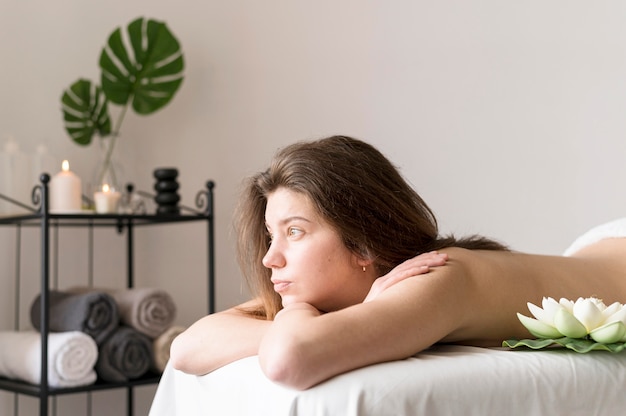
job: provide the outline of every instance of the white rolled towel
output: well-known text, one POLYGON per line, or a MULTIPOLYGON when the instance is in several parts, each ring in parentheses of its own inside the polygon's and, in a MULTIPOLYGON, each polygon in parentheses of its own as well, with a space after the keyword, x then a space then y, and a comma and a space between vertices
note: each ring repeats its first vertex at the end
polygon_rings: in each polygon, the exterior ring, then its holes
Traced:
MULTIPOLYGON (((80 331, 50 333, 48 339, 48 383, 50 387, 58 388, 63 387, 73 387, 93 384, 97 378, 94 367, 98 357, 98 348, 92 337, 80 331)), ((26 331, 0 331, 0 376, 23 381, 34 384, 41 384, 41 338, 40 333, 33 330, 26 331)))

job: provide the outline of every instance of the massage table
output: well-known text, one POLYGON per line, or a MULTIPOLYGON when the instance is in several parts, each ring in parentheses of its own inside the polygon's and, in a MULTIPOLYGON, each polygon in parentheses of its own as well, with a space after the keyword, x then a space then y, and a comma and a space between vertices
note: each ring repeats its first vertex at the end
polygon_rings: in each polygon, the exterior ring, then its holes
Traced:
MULTIPOLYGON (((273 383, 266 378, 260 368, 257 356, 241 359, 203 376, 189 375, 166 366, 151 408, 149 416, 193 416, 208 415, 271 416, 346 416, 529 415, 626 415, 626 352, 591 351, 583 354, 564 348, 549 348, 540 350, 478 347, 451 345, 437 345, 406 359, 373 365, 338 375, 307 390, 299 391, 273 383)), ((626 219, 620 219, 595 228, 579 237, 564 254, 570 255, 588 245, 605 238, 626 237, 626 219)))
POLYGON ((376 364, 336 376, 308 390, 300 391, 278 385, 268 380, 262 372, 256 356, 241 359, 204 376, 194 376, 166 367, 152 405, 150 416, 240 415, 245 416, 336 416, 497 415, 595 415, 624 414, 626 407, 626 354, 597 351, 581 354, 566 349, 532 350, 439 345, 404 360, 376 364))

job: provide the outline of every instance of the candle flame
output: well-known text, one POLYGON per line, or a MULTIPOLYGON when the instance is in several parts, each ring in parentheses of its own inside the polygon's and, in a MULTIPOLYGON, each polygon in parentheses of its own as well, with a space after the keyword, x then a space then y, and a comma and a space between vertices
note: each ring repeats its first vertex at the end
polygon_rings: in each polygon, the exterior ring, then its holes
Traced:
POLYGON ((110 188, 108 184, 103 184, 102 189, 103 192, 109 192, 110 190, 110 188))
POLYGON ((62 165, 62 170, 65 172, 69 171, 69 162, 67 160, 63 160, 62 165))

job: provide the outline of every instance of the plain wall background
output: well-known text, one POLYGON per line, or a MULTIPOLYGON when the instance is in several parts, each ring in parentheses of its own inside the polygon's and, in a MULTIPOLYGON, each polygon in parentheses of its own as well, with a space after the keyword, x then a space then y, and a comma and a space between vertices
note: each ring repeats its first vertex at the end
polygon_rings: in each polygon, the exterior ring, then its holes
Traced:
MULTIPOLYGON (((443 233, 481 233, 509 243, 513 249, 548 254, 560 254, 577 235, 594 225, 625 215, 626 197, 624 190, 626 143, 626 4, 618 1, 381 1, 286 0, 182 1, 151 0, 91 2, 76 0, 0 0, 0 144, 12 134, 27 153, 44 143, 55 157, 69 159, 75 173, 90 178, 97 155, 95 147, 81 148, 70 141, 63 129, 60 108, 61 92, 80 76, 98 80, 98 54, 112 30, 142 15, 165 21, 184 47, 187 74, 181 90, 167 108, 148 117, 127 114, 117 152, 129 179, 145 191, 153 187, 152 170, 160 166, 178 166, 184 204, 191 205, 207 179, 216 180, 217 306, 222 310, 248 298, 235 262, 230 218, 242 178, 265 167, 276 149, 294 141, 336 134, 349 134, 373 143, 392 159, 436 213, 443 233)), ((178 323, 186 326, 206 312, 205 227, 185 224, 137 231, 136 284, 169 289, 179 305, 178 323)), ((13 301, 14 235, 10 227, 0 228, 0 286, 0 328, 13 328, 13 301)), ((118 285, 122 281, 123 253, 119 253, 119 236, 104 231, 99 235, 96 285, 118 285)), ((62 233, 62 244, 68 251, 58 276, 61 288, 81 280, 85 267, 82 233, 62 233)), ((124 408, 123 391, 93 393, 94 415, 119 414, 124 408)), ((38 290, 37 259, 21 273, 28 276, 22 300, 25 309, 38 290)), ((58 398, 59 414, 81 414, 86 400, 83 394, 58 398)), ((155 388, 151 386, 138 389, 137 414, 146 414, 155 388)), ((13 396, 0 391, 0 414, 13 410, 13 396)), ((25 253, 38 254, 36 233, 24 236, 25 253)), ((20 414, 32 414, 33 399, 20 399, 20 414)))

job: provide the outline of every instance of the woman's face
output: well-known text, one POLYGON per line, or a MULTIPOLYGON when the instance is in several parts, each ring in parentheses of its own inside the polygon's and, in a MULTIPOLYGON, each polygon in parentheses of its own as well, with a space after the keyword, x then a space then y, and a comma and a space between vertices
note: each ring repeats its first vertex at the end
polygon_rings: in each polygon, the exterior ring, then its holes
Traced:
POLYGON ((283 306, 300 302, 308 303, 325 312, 341 309, 363 301, 375 278, 373 268, 368 266, 363 272, 363 266, 370 263, 359 258, 345 247, 339 235, 318 213, 305 195, 282 188, 279 188, 268 196, 265 217, 267 229, 271 237, 271 244, 263 260, 264 266, 272 270, 272 281, 275 291, 281 296, 283 306))

